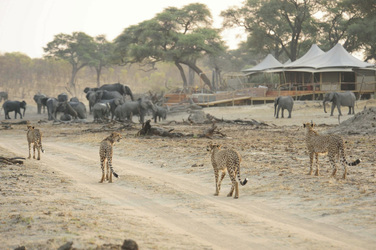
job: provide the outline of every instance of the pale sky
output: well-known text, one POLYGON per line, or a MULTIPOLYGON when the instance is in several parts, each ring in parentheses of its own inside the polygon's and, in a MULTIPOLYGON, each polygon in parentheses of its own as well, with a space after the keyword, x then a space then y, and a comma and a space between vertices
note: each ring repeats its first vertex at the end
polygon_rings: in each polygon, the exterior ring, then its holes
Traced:
MULTIPOLYGON (((77 31, 81 31, 93 37, 102 34, 106 35, 107 40, 111 41, 123 32, 124 29, 130 26, 152 18, 158 13, 163 11, 167 7, 173 6, 180 8, 188 4, 198 2, 207 5, 211 12, 213 19, 215 28, 221 28, 222 20, 219 16, 220 12, 234 6, 241 6, 244 0, 132 0, 134 1, 126 0, 0 0, 0 53, 11 52, 21 52, 33 58, 39 58, 43 56, 43 49, 48 43, 54 39, 54 35, 61 33, 70 34, 77 31)), ((237 29, 238 30, 223 32, 222 36, 224 40, 231 49, 235 49, 240 40, 239 35, 244 35, 244 31, 237 29)))

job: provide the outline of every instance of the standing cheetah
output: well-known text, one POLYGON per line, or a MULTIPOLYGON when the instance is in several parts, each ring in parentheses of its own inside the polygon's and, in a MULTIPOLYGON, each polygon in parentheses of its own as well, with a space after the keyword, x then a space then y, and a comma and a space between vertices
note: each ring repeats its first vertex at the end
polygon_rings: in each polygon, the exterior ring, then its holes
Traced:
POLYGON ((236 180, 236 175, 242 187, 249 181, 246 177, 242 182, 240 176, 240 167, 241 157, 238 152, 230 149, 226 149, 220 150, 221 145, 215 144, 210 143, 206 149, 211 152, 211 160, 214 171, 215 177, 216 191, 214 195, 218 197, 221 186, 221 183, 226 174, 226 168, 232 183, 231 189, 227 196, 231 198, 235 187, 235 194, 234 198, 237 199, 239 196, 239 192, 238 183, 236 180), (220 180, 218 177, 219 171, 222 172, 220 180))
POLYGON ((335 160, 335 156, 339 157, 341 162, 344 167, 343 179, 346 179, 347 171, 347 166, 354 166, 360 163, 362 161, 359 159, 351 163, 347 162, 345 156, 343 139, 338 135, 328 134, 330 135, 321 135, 317 132, 313 130, 314 124, 312 123, 306 123, 302 125, 306 128, 306 143, 310 158, 310 172, 307 174, 311 175, 313 171, 313 157, 315 154, 316 162, 316 171, 315 175, 317 176, 319 175, 319 171, 318 154, 322 153, 328 153, 329 160, 333 168, 332 178, 334 177, 337 171, 337 166, 335 160))
POLYGON ((35 129, 33 126, 29 125, 27 125, 27 138, 29 151, 29 155, 28 157, 30 160, 31 156, 31 144, 33 144, 33 157, 35 160, 35 149, 37 148, 38 153, 37 160, 40 160, 40 152, 41 150, 43 154, 45 152, 42 146, 42 134, 39 129, 35 129))
POLYGON ((112 183, 112 173, 117 179, 119 175, 115 173, 112 167, 113 147, 116 141, 119 142, 122 137, 119 133, 115 132, 112 132, 111 135, 106 138, 101 142, 99 154, 100 154, 100 158, 102 173, 102 177, 100 181, 102 184, 105 179, 109 181, 109 183, 112 183), (106 170, 106 177, 105 174, 105 162, 107 159, 106 170), (111 170, 111 173, 109 173, 109 170, 111 170))

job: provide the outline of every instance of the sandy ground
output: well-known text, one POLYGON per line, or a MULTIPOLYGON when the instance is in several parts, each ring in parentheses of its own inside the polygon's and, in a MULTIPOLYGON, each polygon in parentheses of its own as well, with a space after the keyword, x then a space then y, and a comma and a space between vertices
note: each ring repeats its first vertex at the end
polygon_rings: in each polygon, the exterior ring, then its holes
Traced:
MULTIPOLYGON (((272 104, 253 106, 205 108, 204 112, 219 118, 264 121, 268 126, 252 126, 221 123, 216 124, 227 137, 216 136, 212 139, 189 136, 180 138, 140 137, 134 136, 141 127, 138 123, 131 128, 122 128, 121 124, 108 125, 87 123, 55 124, 38 120, 46 120, 47 114, 36 115, 35 107, 29 107, 25 118, 43 132, 43 146, 46 151, 41 160, 27 159, 23 165, 0 165, 0 235, 1 249, 13 249, 22 245, 29 249, 56 249, 70 240, 76 249, 118 249, 124 239, 134 239, 141 249, 376 249, 376 138, 374 133, 345 133, 347 160, 362 159, 362 164, 350 168, 347 180, 340 179, 344 170, 340 167, 335 179, 330 177, 331 170, 326 156, 321 156, 321 176, 308 176, 308 157, 305 146, 303 122, 315 122, 320 133, 338 127, 338 119, 325 114, 319 102, 296 102, 291 119, 274 119, 272 104), (237 150, 242 155, 241 178, 248 177, 250 183, 240 187, 240 199, 225 197, 230 188, 229 177, 225 177, 220 195, 213 196, 215 189, 214 176, 206 146, 211 140, 220 143, 225 147, 237 150), (112 183, 99 183, 101 172, 99 164, 99 142, 117 128, 126 137, 115 146, 113 165, 120 177, 112 183)), ((27 157, 26 125, 12 125, 12 130, 0 130, 0 156, 12 157, 16 156, 27 157)), ((188 113, 169 115, 166 122, 151 125, 187 134, 197 135, 210 125, 186 125, 182 120, 187 121, 188 113)), ((376 101, 360 101, 354 111, 361 112, 364 107, 376 107, 376 101)), ((341 122, 354 116, 343 115, 341 122)), ((347 114, 347 108, 343 108, 343 113, 347 114)), ((3 112, 0 119, 3 123, 3 112)))

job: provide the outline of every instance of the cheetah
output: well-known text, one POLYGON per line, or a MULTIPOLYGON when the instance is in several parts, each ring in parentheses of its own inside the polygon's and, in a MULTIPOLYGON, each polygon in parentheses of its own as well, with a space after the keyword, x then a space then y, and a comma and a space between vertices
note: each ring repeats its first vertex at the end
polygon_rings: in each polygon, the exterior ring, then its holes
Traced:
POLYGON ((308 175, 312 175, 313 169, 313 157, 315 154, 316 164, 316 170, 315 175, 319 177, 319 170, 318 155, 327 153, 331 164, 333 168, 332 177, 335 177, 337 170, 337 166, 335 160, 336 156, 341 160, 344 170, 343 179, 346 179, 347 171, 347 166, 354 166, 360 163, 362 161, 359 159, 351 163, 347 162, 345 157, 344 146, 344 142, 342 138, 338 135, 328 134, 330 135, 321 135, 312 128, 315 126, 312 122, 310 123, 304 123, 302 126, 306 128, 306 143, 310 158, 310 170, 308 175))
POLYGON ((100 181, 102 184, 105 179, 109 181, 109 183, 112 183, 112 173, 117 179, 119 175, 115 173, 112 167, 113 147, 116 141, 119 142, 122 137, 119 133, 115 132, 112 132, 111 135, 106 138, 101 142, 100 147, 99 156, 100 154, 100 160, 102 172, 102 177, 100 181), (105 173, 105 163, 107 159, 106 172, 106 176, 105 173), (110 175, 109 170, 111 170, 111 174, 110 175))
POLYGON ((242 187, 248 182, 248 178, 245 178, 244 181, 241 181, 240 174, 240 167, 241 157, 238 152, 230 149, 221 149, 221 145, 215 144, 210 143, 206 150, 211 152, 211 160, 214 171, 215 178, 216 190, 214 195, 218 197, 221 186, 221 183, 226 174, 226 168, 228 172, 232 183, 231 189, 227 196, 232 197, 235 188, 235 194, 234 198, 237 199, 239 196, 239 192, 238 183, 236 180, 236 175, 242 187), (219 171, 222 172, 220 180, 219 177, 219 171))
POLYGON ((31 144, 33 144, 33 157, 35 160, 35 149, 37 148, 38 153, 37 160, 40 160, 40 152, 41 150, 43 154, 45 152, 42 146, 42 134, 39 129, 35 129, 34 126, 28 125, 27 126, 27 139, 28 143, 29 153, 28 159, 32 158, 31 157, 31 144))

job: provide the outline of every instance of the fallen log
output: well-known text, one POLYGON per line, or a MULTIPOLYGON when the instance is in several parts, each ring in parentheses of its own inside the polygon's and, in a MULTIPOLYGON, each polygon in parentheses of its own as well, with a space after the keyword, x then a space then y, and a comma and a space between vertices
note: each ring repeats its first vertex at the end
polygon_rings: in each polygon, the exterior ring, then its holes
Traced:
POLYGON ((0 156, 0 163, 10 165, 19 164, 23 164, 23 161, 21 160, 26 160, 26 158, 21 157, 17 157, 9 158, 0 156))
POLYGON ((144 123, 143 124, 141 130, 138 131, 137 136, 148 136, 146 135, 153 136, 172 137, 181 137, 185 136, 184 134, 180 133, 174 133, 172 132, 174 129, 167 130, 162 128, 154 127, 152 127, 150 123, 151 121, 152 120, 148 120, 144 123))
POLYGON ((243 120, 239 119, 231 120, 226 120, 222 118, 222 119, 217 118, 209 114, 207 114, 207 118, 212 121, 224 123, 228 123, 242 125, 260 126, 269 126, 269 125, 263 122, 259 122, 253 119, 249 120, 243 120))

